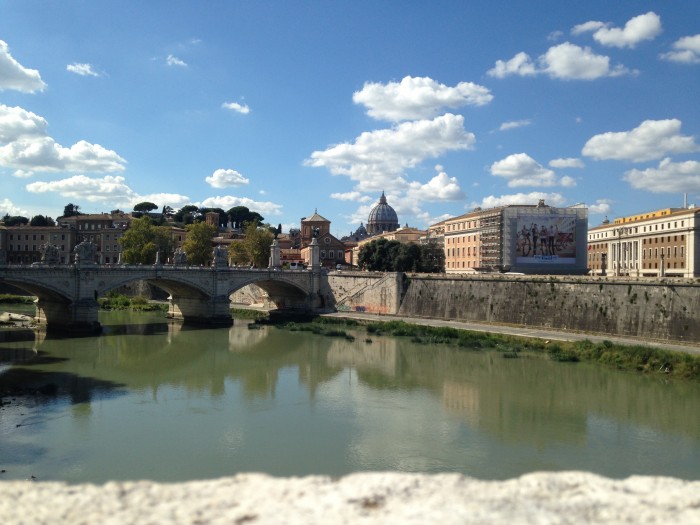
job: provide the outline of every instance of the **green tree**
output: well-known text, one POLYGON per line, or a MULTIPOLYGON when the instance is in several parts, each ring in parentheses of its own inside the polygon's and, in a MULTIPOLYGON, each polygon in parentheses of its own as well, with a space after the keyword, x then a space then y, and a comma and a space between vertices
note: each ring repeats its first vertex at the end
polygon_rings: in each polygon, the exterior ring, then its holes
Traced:
POLYGON ((128 229, 124 233, 118 241, 122 248, 122 257, 123 261, 129 264, 154 264, 156 260, 156 253, 160 251, 160 260, 164 261, 173 254, 173 241, 170 230, 168 227, 154 225, 150 218, 145 216, 132 221, 128 229))
POLYGON ((5 226, 12 226, 25 225, 29 223, 29 218, 22 216, 11 216, 6 213, 2 220, 5 226))
POLYGON ((186 224, 192 224, 199 215, 199 207, 192 205, 186 205, 181 208, 174 214, 173 218, 175 222, 186 224))
POLYGON ((29 223, 31 227, 32 226, 55 226, 55 221, 50 217, 41 215, 37 215, 32 217, 29 223))
POLYGON ((257 222, 262 224, 265 218, 258 213, 250 211, 246 206, 237 206, 230 209, 226 212, 231 222, 233 223, 234 227, 241 228, 245 228, 248 223, 257 222))
POLYGON ((274 235, 266 227, 261 227, 257 221, 249 223, 245 229, 245 238, 241 241, 232 243, 229 248, 229 260, 236 264, 250 264, 256 267, 267 267, 269 262, 271 245, 274 239, 274 235))
POLYGON ((191 224, 186 226, 186 239, 183 244, 182 248, 186 252, 188 263, 192 265, 205 265, 211 263, 212 239, 216 232, 216 228, 203 222, 191 224))
POLYGON ((140 212, 147 213, 153 210, 158 208, 158 206, 154 203, 146 201, 138 203, 134 206, 133 210, 136 212, 140 212))
POLYGON ((79 205, 75 205, 71 203, 68 203, 64 208, 63 214, 62 217, 68 217, 81 215, 83 214, 79 211, 80 209, 79 205))

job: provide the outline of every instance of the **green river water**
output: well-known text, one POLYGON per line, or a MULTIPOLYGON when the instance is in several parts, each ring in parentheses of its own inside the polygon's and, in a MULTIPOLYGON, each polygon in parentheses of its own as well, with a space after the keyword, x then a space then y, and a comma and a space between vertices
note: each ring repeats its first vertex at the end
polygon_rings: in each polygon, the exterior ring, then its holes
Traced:
POLYGON ((246 321, 236 321, 232 328, 196 329, 165 321, 160 314, 121 313, 100 313, 104 331, 100 337, 52 338, 26 330, 0 331, 0 480, 23 479, 60 480, 72 483, 146 479, 169 482, 220 477, 253 471, 285 476, 320 474, 337 476, 358 471, 458 472, 483 479, 505 479, 533 471, 585 470, 616 478, 637 474, 700 479, 700 385, 620 372, 593 365, 551 362, 544 354, 506 360, 501 353, 416 344, 405 338, 382 337, 357 331, 355 341, 265 326, 253 331, 246 321))

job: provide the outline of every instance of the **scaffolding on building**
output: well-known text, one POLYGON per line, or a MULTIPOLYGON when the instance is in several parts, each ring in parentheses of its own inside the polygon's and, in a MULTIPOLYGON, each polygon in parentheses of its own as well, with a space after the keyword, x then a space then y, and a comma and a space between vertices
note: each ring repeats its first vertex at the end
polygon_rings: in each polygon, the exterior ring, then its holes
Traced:
POLYGON ((480 218, 480 262, 479 266, 484 269, 501 269, 503 265, 503 252, 502 245, 503 227, 502 208, 494 208, 496 209, 486 211, 480 218))

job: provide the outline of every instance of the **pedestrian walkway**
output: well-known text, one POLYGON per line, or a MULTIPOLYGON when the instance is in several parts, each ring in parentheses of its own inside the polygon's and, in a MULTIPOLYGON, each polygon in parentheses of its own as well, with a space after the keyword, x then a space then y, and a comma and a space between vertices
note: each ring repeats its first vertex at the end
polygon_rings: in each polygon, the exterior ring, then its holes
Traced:
POLYGON ((345 318, 368 321, 378 321, 382 322, 395 320, 417 325, 440 327, 449 327, 457 329, 501 334, 522 337, 527 337, 558 341, 577 341, 588 340, 595 342, 610 341, 617 344, 626 345, 638 345, 688 353, 700 356, 700 345, 627 337, 615 336, 607 334, 599 334, 559 331, 548 328, 501 325, 430 318, 422 318, 352 312, 336 312, 327 314, 323 316, 345 318))

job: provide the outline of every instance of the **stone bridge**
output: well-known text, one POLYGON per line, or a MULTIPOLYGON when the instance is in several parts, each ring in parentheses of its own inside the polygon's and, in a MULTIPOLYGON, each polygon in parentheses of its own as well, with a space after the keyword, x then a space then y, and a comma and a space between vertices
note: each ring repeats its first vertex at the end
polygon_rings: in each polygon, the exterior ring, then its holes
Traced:
POLYGON ((0 281, 10 284, 37 296, 37 319, 51 331, 95 332, 101 329, 98 319, 98 297, 132 281, 143 280, 170 293, 168 316, 188 323, 226 326, 232 324, 229 294, 249 284, 255 284, 267 292, 271 302, 281 309, 297 308, 311 310, 320 310, 329 306, 321 289, 326 272, 319 268, 306 271, 272 269, 245 269, 225 266, 195 267, 168 265, 98 265, 94 264, 56 265, 35 264, 30 266, 0 266, 0 281))

